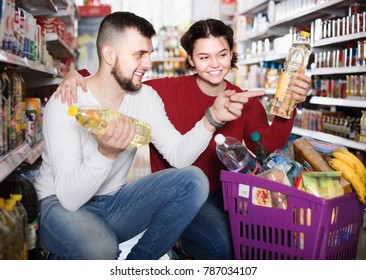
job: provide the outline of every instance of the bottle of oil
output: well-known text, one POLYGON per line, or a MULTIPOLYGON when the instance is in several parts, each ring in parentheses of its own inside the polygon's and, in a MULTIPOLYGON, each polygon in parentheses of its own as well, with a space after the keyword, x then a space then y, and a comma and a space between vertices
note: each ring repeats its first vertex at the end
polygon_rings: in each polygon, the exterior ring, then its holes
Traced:
POLYGON ((288 90, 290 82, 292 77, 297 74, 304 73, 308 63, 309 57, 311 53, 309 41, 310 33, 303 31, 301 31, 298 38, 294 42, 290 49, 284 64, 281 75, 279 80, 274 98, 270 109, 270 113, 287 119, 290 119, 296 106, 296 103, 292 96, 292 92, 288 90))
POLYGON ((28 220, 27 213, 24 207, 20 202, 22 198, 20 194, 11 194, 10 198, 9 200, 14 202, 14 206, 18 212, 19 216, 19 221, 22 223, 21 228, 23 230, 22 255, 22 259, 28 259, 28 235, 27 231, 28 225, 28 220))
MULTIPOLYGON (((108 128, 110 121, 114 119, 118 119, 122 114, 106 108, 96 105, 86 106, 86 105, 78 107, 72 105, 69 107, 68 114, 71 116, 75 116, 76 120, 88 131, 93 134, 97 136, 104 134, 108 128)), ((151 133, 150 125, 144 122, 131 117, 130 118, 135 127, 136 132, 134 137, 130 144, 134 147, 138 147, 150 143, 150 131, 151 133)))
POLYGON ((6 199, 4 205, 4 213, 7 220, 8 225, 12 227, 12 236, 10 236, 10 243, 7 254, 6 259, 15 260, 24 260, 24 253, 23 249, 24 243, 24 230, 22 226, 23 225, 19 211, 15 207, 15 202, 9 199, 6 199))
POLYGON ((28 259, 37 259, 39 246, 38 245, 38 217, 39 213, 38 206, 38 200, 36 191, 32 183, 22 172, 25 165, 21 165, 21 167, 17 169, 7 176, 0 184, 0 197, 8 198, 12 198, 19 203, 24 207, 25 213, 22 211, 24 217, 26 214, 27 222, 23 220, 25 224, 24 225, 26 237, 27 246, 27 250, 25 252, 25 256, 28 256, 28 259))
POLYGON ((11 226, 9 225, 4 213, 5 210, 3 210, 4 204, 4 199, 0 197, 0 260, 2 260, 7 259, 8 255, 8 252, 12 235, 13 234, 11 230, 12 230, 11 226))

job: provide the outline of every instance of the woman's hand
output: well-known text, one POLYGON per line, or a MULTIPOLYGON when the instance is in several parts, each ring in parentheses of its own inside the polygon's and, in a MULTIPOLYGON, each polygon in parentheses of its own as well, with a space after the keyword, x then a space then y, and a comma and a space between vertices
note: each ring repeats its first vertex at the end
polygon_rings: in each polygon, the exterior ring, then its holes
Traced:
POLYGON ((82 89, 85 93, 87 90, 86 83, 83 76, 79 74, 76 70, 71 70, 71 71, 67 73, 63 80, 56 90, 54 94, 56 99, 60 96, 61 98, 61 102, 63 103, 67 102, 69 106, 73 103, 77 103, 77 86, 81 86, 82 89))
POLYGON ((292 92, 293 97, 296 101, 296 103, 301 103, 305 101, 307 96, 309 95, 311 87, 311 78, 303 74, 298 74, 293 77, 290 82, 289 86, 289 90, 293 91, 292 92))
POLYGON ((217 96, 213 104, 210 109, 211 114, 214 120, 219 123, 226 122, 238 119, 241 115, 245 104, 249 101, 249 98, 261 96, 265 95, 265 91, 261 90, 251 90, 240 92, 236 92, 233 90, 225 90, 217 96))

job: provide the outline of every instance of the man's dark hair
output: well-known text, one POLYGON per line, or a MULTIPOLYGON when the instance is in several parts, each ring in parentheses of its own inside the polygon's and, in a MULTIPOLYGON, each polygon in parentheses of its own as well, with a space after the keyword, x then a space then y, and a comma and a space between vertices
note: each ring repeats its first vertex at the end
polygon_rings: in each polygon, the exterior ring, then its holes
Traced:
POLYGON ((156 33, 151 23, 145 19, 132 13, 128 12, 114 12, 104 18, 101 23, 99 29, 97 37, 97 48, 99 59, 100 57, 100 52, 104 43, 112 40, 116 36, 123 32, 128 28, 134 28, 143 36, 147 38, 151 39, 156 33))
MULTIPOLYGON (((209 38, 211 36, 218 38, 219 37, 224 37, 228 43, 231 51, 233 50, 234 44, 234 32, 231 27, 227 26, 226 24, 219 20, 213 19, 207 19, 198 21, 191 26, 183 35, 180 40, 181 45, 189 56, 192 56, 193 51, 195 42, 199 39, 205 38, 209 38)), ((231 62, 231 68, 237 68, 236 65, 237 60, 238 60, 236 52, 233 52, 233 56, 231 62)), ((188 69, 194 69, 187 60, 186 65, 188 69)))

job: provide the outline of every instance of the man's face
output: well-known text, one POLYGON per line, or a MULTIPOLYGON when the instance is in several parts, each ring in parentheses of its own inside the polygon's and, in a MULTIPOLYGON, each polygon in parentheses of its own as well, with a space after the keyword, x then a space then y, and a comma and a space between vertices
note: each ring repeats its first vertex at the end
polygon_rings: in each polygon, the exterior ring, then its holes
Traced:
POLYGON ((145 72, 151 68, 151 64, 150 55, 153 49, 151 39, 143 37, 137 30, 129 28, 125 31, 124 38, 120 41, 115 48, 117 56, 114 64, 111 73, 123 90, 131 92, 139 90, 142 86, 142 79, 145 72))

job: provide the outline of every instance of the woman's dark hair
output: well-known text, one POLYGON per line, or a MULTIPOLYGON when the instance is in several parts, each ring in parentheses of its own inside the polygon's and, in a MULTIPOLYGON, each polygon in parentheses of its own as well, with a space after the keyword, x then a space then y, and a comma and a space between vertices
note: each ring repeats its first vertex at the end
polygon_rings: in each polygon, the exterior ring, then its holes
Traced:
POLYGON ((116 36, 118 36, 128 28, 134 28, 143 36, 147 38, 151 39, 156 33, 151 23, 144 18, 141 17, 129 12, 114 12, 105 17, 102 21, 100 25, 97 37, 97 45, 98 57, 103 44, 111 40, 116 36))
MULTIPOLYGON (((231 51, 233 50, 234 46, 234 32, 231 27, 227 26, 226 24, 219 20, 213 19, 207 19, 195 22, 183 35, 180 40, 181 45, 189 56, 192 56, 193 51, 195 42, 199 39, 205 38, 209 38, 211 36, 218 38, 219 37, 224 37, 228 43, 231 51)), ((233 56, 231 62, 231 68, 237 68, 236 63, 238 60, 236 52, 233 52, 233 56)), ((186 65, 188 69, 195 69, 189 63, 187 58, 186 65)))

